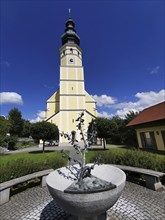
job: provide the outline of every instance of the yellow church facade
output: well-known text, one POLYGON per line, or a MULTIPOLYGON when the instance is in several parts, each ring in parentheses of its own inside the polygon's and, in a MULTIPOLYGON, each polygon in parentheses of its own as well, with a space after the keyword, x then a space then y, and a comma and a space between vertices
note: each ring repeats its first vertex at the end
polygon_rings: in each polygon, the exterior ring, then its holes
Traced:
MULTIPOLYGON (((75 135, 76 139, 80 141, 81 138, 76 126, 77 126, 77 122, 75 121, 78 117, 81 112, 84 112, 84 118, 85 122, 84 126, 84 130, 87 132, 88 126, 92 119, 97 117, 96 104, 95 100, 85 91, 84 74, 84 70, 82 60, 82 50, 80 47, 80 39, 76 32, 75 28, 75 24, 73 20, 69 18, 66 23, 66 27, 64 33, 61 38, 62 40, 62 46, 60 49, 60 83, 59 88, 47 101, 46 117, 46 121, 56 124, 59 128, 59 132, 62 132, 75 135)), ((68 142, 63 137, 59 136, 59 143, 63 143, 68 142)))

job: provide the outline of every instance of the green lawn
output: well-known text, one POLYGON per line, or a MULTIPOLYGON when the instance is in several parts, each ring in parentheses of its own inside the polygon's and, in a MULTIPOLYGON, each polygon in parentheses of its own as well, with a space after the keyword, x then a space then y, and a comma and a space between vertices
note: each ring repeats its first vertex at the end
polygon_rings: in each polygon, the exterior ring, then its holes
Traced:
POLYGON ((0 182, 2 182, 19 177, 25 175, 39 171, 52 168, 55 169, 66 165, 67 162, 66 159, 62 158, 62 156, 60 152, 47 152, 43 153, 21 153, 17 154, 7 155, 0 156, 0 182))
MULTIPOLYGON (((49 169, 51 168, 56 169, 63 166, 66 166, 67 160, 63 158, 60 152, 56 151, 57 152, 34 153, 23 153, 8 155, 4 155, 0 156, 0 182, 4 182, 21 176, 36 172, 42 170, 49 169)), ((87 162, 94 162, 97 155, 102 155, 102 163, 113 164, 118 164, 132 166, 145 168, 163 172, 165 172, 165 159, 164 155, 160 155, 136 150, 130 150, 123 148, 112 148, 114 149, 102 150, 92 150, 88 151, 87 156, 87 162)))
POLYGON ((87 158, 88 162, 93 162, 98 155, 101 155, 102 157, 102 163, 111 164, 115 164, 133 166, 148 169, 157 170, 155 171, 165 172, 165 156, 163 155, 152 153, 142 151, 138 150, 134 150, 123 148, 111 148, 113 149, 104 150, 92 150, 87 154, 87 158))

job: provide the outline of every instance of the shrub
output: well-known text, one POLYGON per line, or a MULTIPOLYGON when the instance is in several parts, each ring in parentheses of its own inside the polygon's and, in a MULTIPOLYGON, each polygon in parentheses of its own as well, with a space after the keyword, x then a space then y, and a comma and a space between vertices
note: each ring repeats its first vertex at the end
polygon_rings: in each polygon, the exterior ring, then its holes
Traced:
POLYGON ((102 163, 109 164, 114 164, 132 166, 147 169, 155 170, 156 171, 165 172, 165 160, 163 155, 161 155, 145 152, 137 150, 128 150, 119 148, 117 149, 111 149, 107 151, 102 151, 96 152, 98 151, 90 151, 87 156, 88 163, 89 162, 93 162, 98 155, 100 154, 102 157, 102 163))
POLYGON ((17 136, 10 136, 7 138, 8 148, 10 150, 16 150, 17 136))
POLYGON ((4 141, 0 143, 0 147, 1 146, 5 148, 8 148, 10 150, 15 150, 16 149, 17 137, 15 136, 6 136, 4 140, 2 140, 4 141))
POLYGON ((30 147, 35 145, 34 141, 28 141, 22 140, 24 141, 18 141, 15 147, 17 149, 21 149, 30 147))
POLYGON ((24 153, 12 155, 6 155, 0 156, 1 157, 0 164, 1 169, 0 170, 0 182, 4 182, 13 179, 39 171, 54 168, 52 169, 56 169, 58 168, 66 165, 67 161, 61 156, 60 152, 50 152, 48 153, 24 153))

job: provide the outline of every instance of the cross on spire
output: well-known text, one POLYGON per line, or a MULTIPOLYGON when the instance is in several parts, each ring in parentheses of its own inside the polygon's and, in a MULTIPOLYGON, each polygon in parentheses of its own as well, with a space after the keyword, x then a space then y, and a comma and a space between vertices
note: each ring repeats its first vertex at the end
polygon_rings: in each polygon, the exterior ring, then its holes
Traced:
POLYGON ((80 43, 80 39, 76 32, 75 28, 75 24, 72 18, 71 17, 71 10, 72 9, 68 8, 69 16, 68 20, 66 22, 66 27, 63 34, 61 38, 62 40, 62 45, 67 44, 65 43, 73 44, 77 44, 79 47, 80 43))
POLYGON ((71 9, 70 8, 68 9, 69 13, 69 18, 71 18, 71 9))

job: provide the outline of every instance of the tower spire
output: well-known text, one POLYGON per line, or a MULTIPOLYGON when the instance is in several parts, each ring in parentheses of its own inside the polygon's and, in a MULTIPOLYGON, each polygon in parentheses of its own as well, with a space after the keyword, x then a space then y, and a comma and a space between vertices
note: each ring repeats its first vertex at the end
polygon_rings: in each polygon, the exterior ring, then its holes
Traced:
POLYGON ((71 17, 71 9, 70 8, 68 9, 69 13, 69 20, 71 17))
POLYGON ((69 13, 69 17, 67 21, 66 22, 66 27, 63 34, 61 38, 62 40, 62 45, 67 44, 65 43, 73 44, 77 44, 79 47, 80 43, 80 39, 76 32, 75 28, 75 24, 72 18, 71 17, 71 10, 69 7, 68 11, 69 13))

